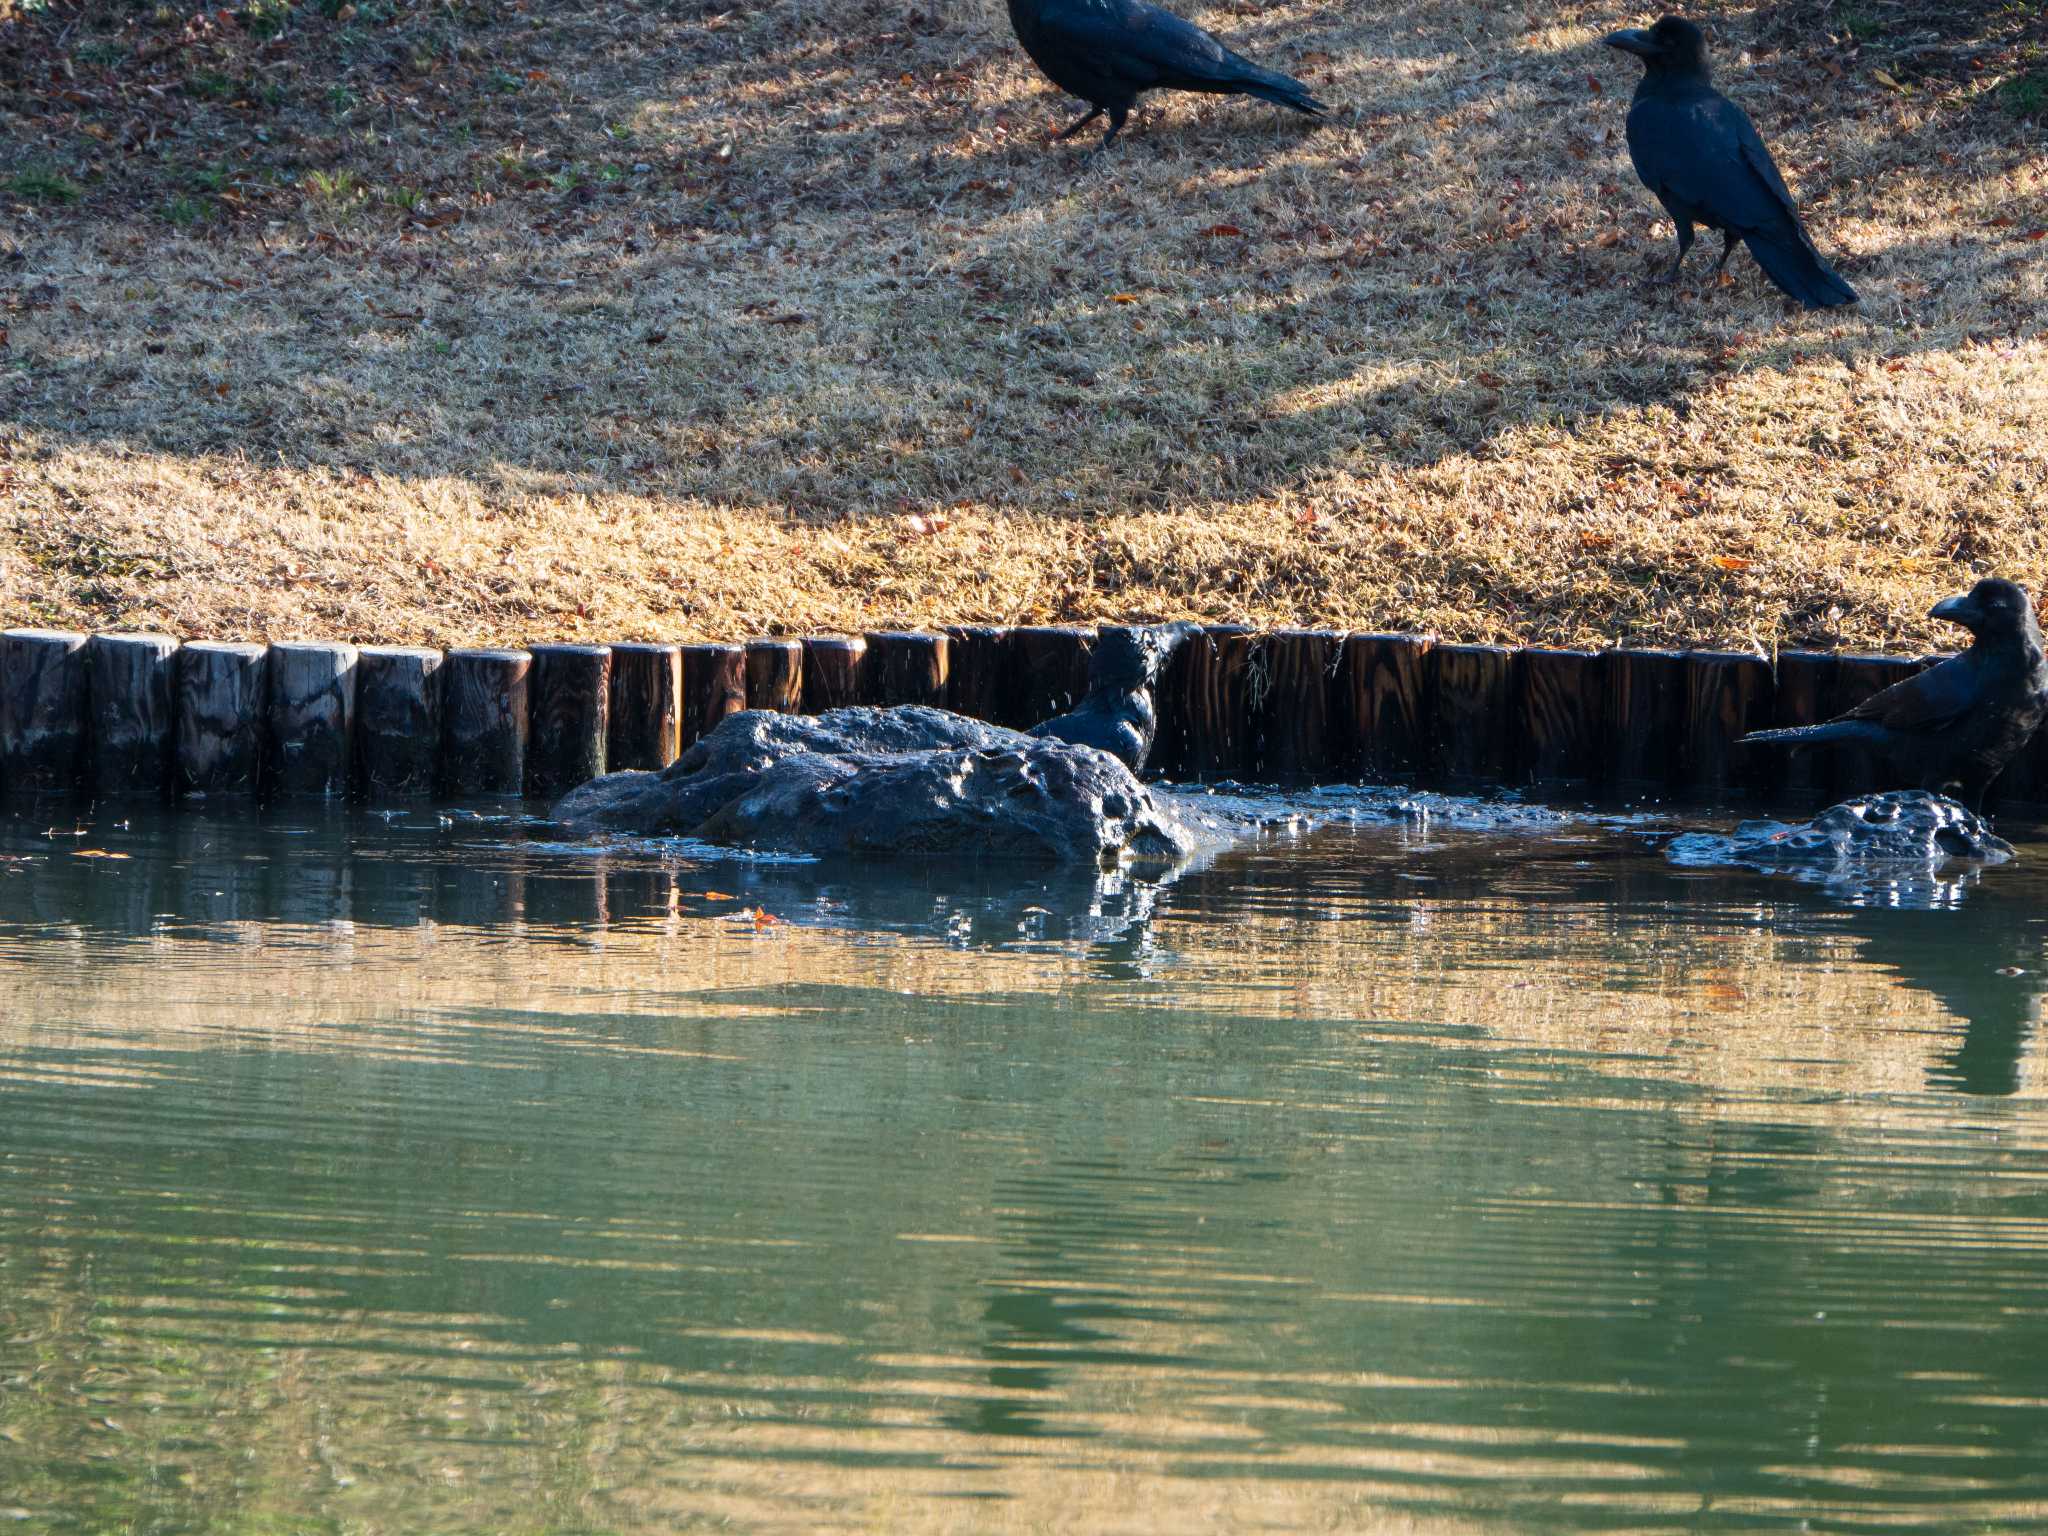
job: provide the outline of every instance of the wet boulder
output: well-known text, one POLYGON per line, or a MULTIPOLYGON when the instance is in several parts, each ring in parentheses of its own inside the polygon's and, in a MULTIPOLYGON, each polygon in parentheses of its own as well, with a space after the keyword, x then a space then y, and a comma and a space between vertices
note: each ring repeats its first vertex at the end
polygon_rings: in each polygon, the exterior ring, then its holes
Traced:
POLYGON ((571 792, 555 807, 554 818, 574 832, 686 837, 738 848, 813 855, 902 853, 1021 857, 1104 865, 1131 859, 1174 862, 1192 853, 1198 840, 1167 803, 1155 798, 1118 759, 1087 746, 1028 736, 927 707, 840 709, 811 718, 748 710, 728 717, 664 771, 607 774, 571 792))
POLYGON ((1759 820, 1741 823, 1732 834, 1687 834, 1672 840, 1665 851, 1672 862, 1692 866, 1732 865, 1795 870, 1878 863, 1935 865, 1955 858, 1995 864, 2013 857, 2013 846, 1997 836, 1982 818, 1953 799, 1924 790, 1885 792, 1845 801, 1798 825, 1759 820))

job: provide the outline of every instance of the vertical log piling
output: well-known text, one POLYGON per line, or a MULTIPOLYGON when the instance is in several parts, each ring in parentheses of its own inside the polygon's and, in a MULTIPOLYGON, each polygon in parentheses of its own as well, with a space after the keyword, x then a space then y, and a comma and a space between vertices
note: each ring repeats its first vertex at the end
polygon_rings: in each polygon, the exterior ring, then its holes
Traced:
POLYGON ((527 794, 552 798, 605 773, 608 736, 611 660, 609 647, 571 644, 528 646, 532 661, 529 701, 531 716, 527 756, 527 794))
POLYGON ((266 710, 270 755, 267 779, 270 792, 282 797, 340 799, 348 795, 352 768, 357 648, 347 644, 312 642, 280 642, 270 646, 266 710))
POLYGON ((1773 678, 1765 659, 1749 653, 1704 651, 1688 653, 1685 660, 1685 698, 1678 752, 1679 782, 1686 791, 1699 796, 1753 795, 1764 791, 1774 774, 1768 748, 1736 746, 1737 739, 1749 731, 1766 727, 1772 718, 1773 678))
POLYGON ((85 634, 37 629, 12 629, 0 634, 0 783, 10 793, 41 795, 74 793, 83 787, 89 739, 88 642, 85 634))
POLYGON ((949 656, 947 636, 935 633, 886 631, 867 635, 866 702, 880 706, 922 705, 945 707, 949 656))
MULTIPOLYGON (((1180 777, 1197 781, 1248 779, 1253 771, 1253 737, 1251 711, 1256 635, 1245 625, 1205 626, 1201 634, 1190 636, 1179 648, 1174 716, 1180 740, 1172 746, 1180 777)), ((1262 700, 1264 657, 1258 656, 1262 700)))
POLYGON ((1094 630, 1077 626, 1028 626, 1012 630, 1010 645, 1011 687, 1001 723, 1016 729, 1027 729, 1074 708, 1088 691, 1094 630))
POLYGON ((1000 723, 1004 714, 1004 700, 1015 668, 1011 631, 1000 627, 979 625, 947 626, 949 661, 946 707, 954 712, 985 722, 1000 723))
MULTIPOLYGON (((1778 653, 1775 669, 1772 728, 1784 728, 1817 724, 1828 718, 1835 691, 1836 656, 1823 652, 1791 651, 1778 653)), ((1766 768, 1771 786, 1778 793, 1796 802, 1824 798, 1834 781, 1832 749, 1809 749, 1795 752, 1778 745, 1747 749, 1760 757, 1775 758, 1775 769, 1766 768)))
POLYGON ((749 708, 785 713, 798 713, 802 705, 803 644, 798 639, 760 638, 746 642, 747 699, 749 708))
POLYGON ((1366 783, 1414 783, 1426 769, 1429 656, 1435 645, 1434 637, 1373 633, 1349 635, 1340 667, 1337 697, 1341 705, 1341 727, 1350 771, 1366 783))
POLYGON ((804 640, 803 687, 802 709, 806 714, 819 714, 827 710, 858 705, 864 701, 866 689, 865 674, 867 645, 864 636, 813 636, 804 640))
POLYGON ((266 750, 266 715, 269 656, 266 646, 251 643, 196 641, 183 644, 176 656, 174 718, 176 784, 181 793, 202 796, 255 796, 261 789, 266 750))
POLYGON ((1265 648, 1267 691, 1260 717, 1258 761, 1254 771, 1259 779, 1292 784, 1315 782, 1335 776, 1337 769, 1332 757, 1332 698, 1345 636, 1335 631, 1297 629, 1280 631, 1268 637, 1265 648))
POLYGON ((448 652, 442 668, 442 785, 452 797, 518 797, 524 790, 529 732, 529 684, 533 658, 525 650, 463 649, 448 652))
POLYGON ((175 783, 175 703, 178 641, 167 636, 148 634, 104 634, 93 636, 87 647, 94 788, 102 796, 160 797, 175 783))
POLYGON ((1516 703, 1512 717, 1521 742, 1523 769, 1531 785, 1543 792, 1582 792, 1599 776, 1605 704, 1601 654, 1586 650, 1531 648, 1518 653, 1516 703))
POLYGON ((1451 786, 1469 787, 1506 781, 1514 745, 1507 734, 1513 697, 1514 652, 1507 647, 1473 644, 1439 644, 1431 653, 1431 757, 1436 773, 1451 786))
POLYGON ((685 750, 729 715, 746 709, 745 649, 738 644, 704 643, 683 646, 683 705, 680 746, 685 750))
POLYGON ((660 770, 679 756, 682 689, 682 654, 679 645, 659 643, 628 643, 612 645, 607 761, 609 769, 660 770))
POLYGON ((438 649, 410 647, 362 647, 357 658, 356 693, 356 782, 359 794, 373 803, 432 795, 438 779, 442 737, 442 654, 438 649))
POLYGON ((1671 789, 1676 741, 1683 701, 1684 662, 1678 653, 1644 649, 1627 649, 1608 652, 1604 669, 1605 724, 1607 735, 1606 767, 1609 789, 1623 796, 1666 793, 1671 789))

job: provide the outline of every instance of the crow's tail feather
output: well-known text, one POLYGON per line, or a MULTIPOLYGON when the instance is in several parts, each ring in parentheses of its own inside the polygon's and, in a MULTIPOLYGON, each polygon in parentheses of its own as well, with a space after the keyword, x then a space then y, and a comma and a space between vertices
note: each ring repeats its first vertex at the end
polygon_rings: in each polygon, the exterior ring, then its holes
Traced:
POLYGON ((1842 741, 1862 741, 1870 738, 1874 728, 1868 723, 1859 721, 1837 721, 1807 726, 1770 729, 1747 733, 1738 739, 1738 744, 1777 743, 1790 745, 1794 749, 1842 741))
POLYGON ((1838 274, 1806 242, 1791 243, 1756 235, 1747 235, 1745 243, 1759 265, 1774 284, 1789 296, 1810 308, 1834 307, 1859 302, 1859 294, 1838 274))
POLYGON ((1328 110, 1325 104, 1316 99, 1302 82, 1277 72, 1254 68, 1234 84, 1243 93, 1310 115, 1320 115, 1328 110))

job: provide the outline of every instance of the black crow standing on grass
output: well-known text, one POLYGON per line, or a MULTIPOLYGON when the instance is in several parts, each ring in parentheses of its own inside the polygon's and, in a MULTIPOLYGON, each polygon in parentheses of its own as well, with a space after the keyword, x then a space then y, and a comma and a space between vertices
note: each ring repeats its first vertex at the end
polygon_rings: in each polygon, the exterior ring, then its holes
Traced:
POLYGON ((1711 85, 1703 32, 1690 21, 1668 14, 1649 28, 1618 31, 1603 38, 1604 44, 1639 55, 1646 67, 1627 118, 1626 136, 1632 162, 1642 182, 1656 195, 1677 227, 1678 252, 1661 282, 1674 282, 1699 224, 1722 231, 1724 246, 1715 274, 1724 269, 1737 239, 1744 242, 1771 281, 1789 296, 1812 309, 1857 303, 1857 292, 1825 263, 1806 233, 1786 185, 1749 117, 1711 85))
POLYGON ((1107 148, 1121 130, 1138 94, 1150 89, 1173 89, 1220 94, 1249 94, 1314 116, 1327 110, 1300 81, 1256 65, 1223 45, 1205 30, 1146 0, 1007 0, 1014 33, 1031 59, 1059 88, 1089 103, 1092 110, 1057 135, 1063 140, 1107 112, 1110 124, 1097 150, 1107 148))
POLYGON ((1818 725, 1753 732, 1740 739, 1747 743, 1787 743, 1795 749, 1838 742, 1866 747, 1890 759, 1894 767, 1928 790, 1955 791, 1975 805, 2009 760, 2023 748, 2048 711, 2048 663, 2026 591, 2007 579, 1989 578, 1978 582, 1969 593, 1945 600, 1931 609, 1931 616, 1961 625, 1974 635, 1969 649, 1876 693, 1836 719, 1818 725))

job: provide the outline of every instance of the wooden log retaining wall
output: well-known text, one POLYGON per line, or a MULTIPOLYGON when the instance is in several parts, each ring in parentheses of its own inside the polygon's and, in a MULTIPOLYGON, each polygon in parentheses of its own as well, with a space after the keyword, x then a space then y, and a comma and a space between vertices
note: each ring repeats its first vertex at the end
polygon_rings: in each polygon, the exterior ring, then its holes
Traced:
MULTIPOLYGON (((958 626, 941 633, 897 632, 714 644, 563 645, 453 651, 286 642, 271 646, 35 630, 0 632, 0 789, 19 795, 357 797, 385 803, 420 797, 549 797, 606 768, 663 768, 726 715, 745 707, 810 712, 856 703, 934 705, 1022 727, 1072 706, 1084 693, 1095 630, 1069 626, 958 626)), ((1772 663, 1748 653, 1627 648, 1607 652, 1437 643, 1428 637, 1213 626, 1178 648, 1159 683, 1156 770, 1177 781, 1391 783, 1468 789, 1499 783, 1553 796, 1812 802, 1878 786, 1879 770, 1863 752, 1736 747, 1743 731, 1822 720, 1926 664, 1921 658, 1786 651, 1772 663)), ((1992 808, 2048 813, 2048 731, 1992 787, 1992 808)))

